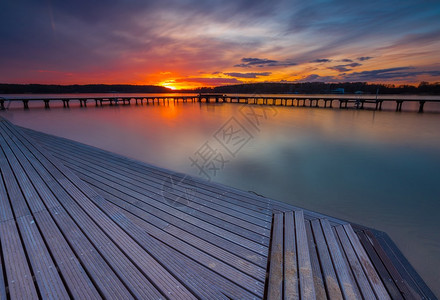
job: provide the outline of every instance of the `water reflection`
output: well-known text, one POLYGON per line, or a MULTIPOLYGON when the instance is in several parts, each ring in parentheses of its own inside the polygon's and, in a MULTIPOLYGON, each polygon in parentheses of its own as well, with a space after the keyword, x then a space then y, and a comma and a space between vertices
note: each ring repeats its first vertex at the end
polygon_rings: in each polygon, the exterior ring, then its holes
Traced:
MULTIPOLYGON (((436 293, 440 294, 440 234, 440 219, 437 214, 440 209, 440 159, 438 155, 440 148, 440 119, 438 114, 396 113, 389 111, 374 111, 277 107, 276 117, 267 119, 258 132, 222 170, 212 179, 244 190, 249 190, 302 207, 386 231, 390 235, 407 257, 436 293)), ((19 108, 0 113, 16 124, 86 143, 159 166, 198 176, 198 172, 191 164, 189 158, 233 116, 240 116, 240 105, 232 104, 181 103, 166 105, 113 106, 80 108, 72 106, 69 110, 53 106, 51 110, 35 107, 25 112, 19 108)))

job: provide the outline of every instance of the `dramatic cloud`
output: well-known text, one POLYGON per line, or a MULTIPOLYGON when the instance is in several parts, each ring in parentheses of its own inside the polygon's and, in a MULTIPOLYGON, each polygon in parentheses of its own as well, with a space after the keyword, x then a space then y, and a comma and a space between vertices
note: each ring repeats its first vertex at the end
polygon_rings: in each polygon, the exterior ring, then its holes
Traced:
POLYGON ((243 73, 233 72, 231 73, 223 73, 226 75, 231 77, 244 78, 256 78, 260 76, 270 76, 271 74, 271 72, 267 72, 253 73, 243 73))
POLYGON ((376 81, 392 79, 398 80, 403 79, 410 78, 422 75, 440 76, 440 71, 415 71, 413 67, 398 67, 394 68, 382 69, 368 71, 356 72, 344 75, 344 79, 348 81, 376 81))
POLYGON ((234 65, 234 67, 255 67, 253 66, 260 67, 266 67, 285 66, 292 66, 296 65, 296 63, 288 61, 280 61, 267 59, 253 58, 242 58, 241 61, 243 63, 234 65))
POLYGON ((361 64, 359 63, 352 63, 348 64, 340 65, 329 67, 329 69, 335 70, 339 72, 347 72, 351 70, 355 67, 361 66, 361 64))
POLYGON ((387 81, 391 78, 397 82, 404 81, 409 78, 414 78, 423 75, 436 76, 436 77, 440 76, 440 71, 417 71, 412 67, 395 67, 397 68, 380 69, 367 71, 347 73, 343 73, 337 76, 323 76, 316 74, 311 74, 304 77, 295 82, 325 82, 329 83, 334 82, 375 82, 387 81))
POLYGON ((333 61, 330 59, 316 59, 311 61, 313 63, 325 63, 333 61))
POLYGON ((373 57, 368 56, 364 56, 362 57, 358 57, 357 60, 362 61, 364 61, 372 59, 373 57))

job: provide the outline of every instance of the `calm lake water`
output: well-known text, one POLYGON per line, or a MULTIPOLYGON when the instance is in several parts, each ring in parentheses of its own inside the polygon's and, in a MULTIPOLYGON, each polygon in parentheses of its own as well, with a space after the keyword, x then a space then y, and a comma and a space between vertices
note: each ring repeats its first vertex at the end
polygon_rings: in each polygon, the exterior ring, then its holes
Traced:
MULTIPOLYGON (((85 143, 162 167, 202 177, 210 176, 211 180, 276 199, 387 232, 419 273, 439 297, 440 291, 440 113, 392 112, 394 103, 385 111, 284 107, 243 106, 238 104, 179 103, 166 105, 112 106, 79 108, 77 104, 71 104, 71 109, 63 109, 61 103, 51 105, 51 110, 42 109, 42 103, 32 104, 30 110, 24 111, 20 104, 12 105, 8 111, 0 113, 15 124, 85 143), (199 158, 209 149, 215 151, 216 161, 202 173, 190 160, 199 158), (224 138, 234 139, 234 146, 227 149, 221 144, 224 138), (241 135, 236 135, 237 129, 241 129, 241 135)), ((417 110, 419 104, 404 104, 404 110, 417 110)), ((426 110, 439 111, 438 107, 426 105, 426 110)))

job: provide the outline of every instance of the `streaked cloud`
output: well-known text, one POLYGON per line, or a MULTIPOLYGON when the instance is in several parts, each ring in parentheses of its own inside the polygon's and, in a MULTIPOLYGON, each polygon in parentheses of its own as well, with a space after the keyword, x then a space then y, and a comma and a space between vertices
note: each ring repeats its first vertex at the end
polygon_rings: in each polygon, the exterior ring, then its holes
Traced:
MULTIPOLYGON (((338 65, 334 66, 328 67, 329 69, 334 70, 340 72, 347 72, 351 70, 356 67, 363 65, 359 63, 351 63, 349 64, 338 65)), ((343 61, 347 61, 347 60, 343 60, 343 61)), ((352 61, 350 60, 348 60, 348 61, 352 61)))
POLYGON ((262 76, 270 76, 271 74, 271 72, 267 72, 251 73, 245 73, 233 72, 231 73, 223 73, 226 75, 231 77, 244 78, 256 78, 262 76))
POLYGON ((409 78, 413 78, 421 75, 440 76, 440 71, 417 71, 412 67, 398 67, 394 68, 382 69, 358 72, 354 72, 350 74, 346 74, 343 78, 347 81, 376 81, 393 79, 399 81, 409 78))
POLYGON ((358 57, 357 60, 362 61, 366 61, 372 59, 373 57, 368 56, 364 56, 362 57, 358 57))
POLYGON ((289 61, 279 61, 270 59, 262 58, 264 59, 258 58, 252 58, 248 57, 247 59, 246 57, 241 59, 241 63, 239 64, 234 65, 234 67, 242 67, 246 68, 257 67, 263 68, 264 67, 288 66, 292 66, 297 65, 297 63, 289 61))
POLYGON ((325 63, 333 61, 330 59, 325 58, 323 59, 317 59, 310 61, 313 63, 325 63))
POLYGON ((359 72, 345 73, 335 76, 322 76, 318 74, 311 74, 304 77, 295 82, 375 82, 386 81, 392 79, 397 83, 405 81, 409 78, 414 78, 421 75, 440 76, 440 71, 415 71, 415 68, 411 67, 395 67, 397 68, 379 69, 359 72))

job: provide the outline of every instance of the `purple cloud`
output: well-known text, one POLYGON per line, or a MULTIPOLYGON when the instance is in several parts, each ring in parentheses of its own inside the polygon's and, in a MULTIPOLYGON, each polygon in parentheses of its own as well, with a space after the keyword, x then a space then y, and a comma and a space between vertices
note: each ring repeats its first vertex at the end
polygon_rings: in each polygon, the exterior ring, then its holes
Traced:
POLYGON ((394 79, 392 80, 411 78, 420 75, 440 76, 440 71, 411 71, 415 69, 414 67, 395 67, 397 68, 392 68, 372 70, 359 72, 355 72, 348 74, 344 74, 345 80, 350 81, 374 81, 387 80, 394 79))
POLYGON ((372 59, 374 57, 367 56, 363 56, 365 57, 361 57, 357 58, 357 60, 362 61, 364 61, 372 59))
POLYGON ((330 62, 333 60, 329 59, 323 58, 325 59, 317 59, 310 61, 313 63, 323 63, 330 62))
POLYGON ((352 63, 348 64, 340 65, 329 67, 328 69, 336 70, 337 71, 342 73, 343 72, 347 72, 351 70, 355 67, 361 66, 361 64, 359 63, 352 63))
POLYGON ((234 65, 234 67, 243 67, 250 68, 255 66, 258 67, 265 67, 284 66, 292 66, 297 64, 295 62, 285 61, 280 61, 268 59, 264 58, 265 59, 257 58, 252 58, 248 57, 250 58, 243 58, 241 59, 241 63, 239 64, 234 65))
POLYGON ((244 78, 256 78, 260 76, 270 76, 271 74, 271 72, 267 72, 253 73, 245 73, 233 72, 231 73, 223 73, 226 75, 231 77, 244 78))

